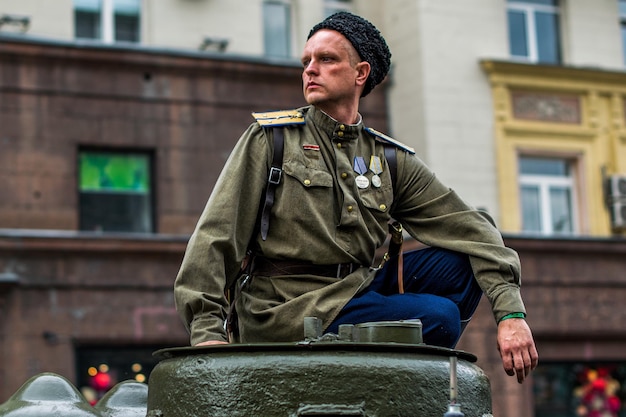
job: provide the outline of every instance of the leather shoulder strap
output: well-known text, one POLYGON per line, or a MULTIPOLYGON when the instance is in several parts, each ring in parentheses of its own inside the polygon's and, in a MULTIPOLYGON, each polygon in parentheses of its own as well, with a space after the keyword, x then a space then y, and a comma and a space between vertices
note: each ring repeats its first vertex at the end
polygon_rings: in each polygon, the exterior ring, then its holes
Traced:
POLYGON ((395 188, 397 180, 397 158, 396 147, 392 145, 387 145, 387 143, 384 147, 384 152, 387 163, 389 167, 392 184, 395 192, 395 188))
POLYGON ((272 131, 274 144, 273 151, 273 158, 268 178, 263 205, 260 223, 260 230, 262 239, 266 241, 270 223, 270 214, 274 202, 276 187, 279 185, 282 178, 282 165, 284 149, 284 129, 281 127, 273 127, 272 131))

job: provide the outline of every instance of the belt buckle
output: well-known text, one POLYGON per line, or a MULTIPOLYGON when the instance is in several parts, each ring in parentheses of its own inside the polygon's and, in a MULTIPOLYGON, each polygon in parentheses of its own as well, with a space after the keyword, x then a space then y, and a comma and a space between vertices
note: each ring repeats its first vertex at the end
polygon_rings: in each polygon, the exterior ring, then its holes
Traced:
POLYGON ((343 278, 349 274, 353 272, 353 263, 341 263, 337 265, 337 272, 336 277, 339 278, 343 278), (343 271, 345 267, 347 271, 343 271))

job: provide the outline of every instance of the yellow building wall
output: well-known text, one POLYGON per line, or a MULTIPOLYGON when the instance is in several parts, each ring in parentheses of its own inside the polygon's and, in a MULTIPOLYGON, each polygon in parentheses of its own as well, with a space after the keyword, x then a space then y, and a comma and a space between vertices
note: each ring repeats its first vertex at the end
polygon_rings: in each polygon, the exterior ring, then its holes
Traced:
POLYGON ((522 231, 520 197, 518 177, 518 160, 520 155, 552 156, 570 159, 573 163, 576 186, 575 201, 578 235, 605 237, 625 233, 612 227, 605 186, 607 177, 616 174, 626 175, 626 128, 625 123, 626 73, 589 69, 558 67, 498 61, 482 61, 482 66, 489 78, 493 96, 497 166, 497 177, 500 212, 499 226, 503 232, 518 233, 522 231))

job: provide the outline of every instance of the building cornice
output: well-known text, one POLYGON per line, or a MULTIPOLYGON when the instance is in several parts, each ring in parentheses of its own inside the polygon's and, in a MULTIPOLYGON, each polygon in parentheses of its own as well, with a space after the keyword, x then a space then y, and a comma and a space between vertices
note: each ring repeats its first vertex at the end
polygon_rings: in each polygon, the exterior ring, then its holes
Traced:
POLYGON ((606 82, 623 84, 626 83, 626 71, 614 70, 595 67, 590 67, 563 65, 553 65, 537 64, 513 61, 486 59, 482 59, 480 62, 481 67, 490 77, 511 75, 512 76, 530 76, 535 78, 566 79, 570 80, 607 83, 606 82))

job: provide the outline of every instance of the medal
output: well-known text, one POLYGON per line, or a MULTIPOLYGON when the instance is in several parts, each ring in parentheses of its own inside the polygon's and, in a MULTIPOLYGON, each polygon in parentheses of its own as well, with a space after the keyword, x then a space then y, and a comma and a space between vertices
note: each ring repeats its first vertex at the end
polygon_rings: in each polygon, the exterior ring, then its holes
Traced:
POLYGON ((374 187, 378 188, 383 184, 379 175, 383 172, 381 159, 378 156, 372 155, 370 159, 370 165, 369 167, 373 174, 371 181, 374 187))
POLYGON ((364 189, 369 187, 369 180, 364 175, 367 171, 366 164, 363 157, 354 157, 354 171, 360 174, 355 178, 355 182, 358 188, 364 189))

